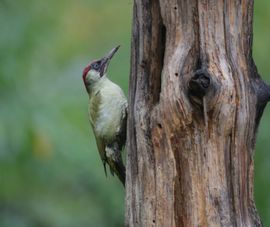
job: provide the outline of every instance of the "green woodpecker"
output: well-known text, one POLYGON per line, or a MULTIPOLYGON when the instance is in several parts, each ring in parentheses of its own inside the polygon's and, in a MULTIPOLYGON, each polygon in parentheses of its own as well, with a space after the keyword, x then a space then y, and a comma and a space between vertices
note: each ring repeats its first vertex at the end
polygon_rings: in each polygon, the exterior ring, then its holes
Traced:
POLYGON ((98 60, 95 60, 86 66, 83 72, 83 79, 89 98, 89 116, 91 125, 96 139, 97 147, 104 166, 105 173, 107 176, 106 168, 106 164, 108 164, 112 175, 116 174, 124 186, 125 184, 125 167, 122 160, 121 153, 125 145, 126 139, 127 108, 127 100, 121 88, 110 80, 108 78, 106 73, 110 60, 119 48, 121 46, 117 46, 110 51, 106 56, 98 60))

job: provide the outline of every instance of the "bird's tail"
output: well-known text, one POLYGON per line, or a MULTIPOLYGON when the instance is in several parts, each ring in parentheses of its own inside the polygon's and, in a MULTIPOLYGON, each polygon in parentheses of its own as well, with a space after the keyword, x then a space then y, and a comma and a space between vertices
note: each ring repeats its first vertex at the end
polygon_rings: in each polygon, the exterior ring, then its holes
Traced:
POLYGON ((115 161, 114 164, 114 170, 113 168, 114 173, 118 176, 119 179, 122 183, 125 188, 126 171, 126 169, 124 165, 121 157, 120 156, 119 160, 115 161))
POLYGON ((116 174, 119 179, 122 183, 125 188, 126 174, 126 169, 123 162, 122 158, 121 153, 118 149, 114 149, 110 147, 106 147, 106 161, 109 165, 110 169, 112 175, 116 174))
POLYGON ((106 157, 107 155, 106 161, 108 164, 110 168, 110 170, 112 175, 116 174, 121 182, 125 188, 125 186, 126 170, 122 160, 121 153, 118 149, 113 149, 109 147, 106 147, 106 157))
POLYGON ((120 159, 116 161, 112 160, 108 160, 108 163, 110 167, 110 171, 112 175, 116 174, 119 179, 122 183, 125 188, 125 186, 126 170, 122 160, 120 157, 120 159))

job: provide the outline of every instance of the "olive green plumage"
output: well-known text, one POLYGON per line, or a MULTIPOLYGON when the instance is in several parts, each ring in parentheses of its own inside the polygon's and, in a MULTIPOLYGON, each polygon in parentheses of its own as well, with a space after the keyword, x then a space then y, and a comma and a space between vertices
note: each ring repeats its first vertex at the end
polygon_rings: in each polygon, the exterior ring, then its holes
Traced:
POLYGON ((104 77, 94 86, 90 89, 89 102, 89 118, 95 135, 96 141, 100 156, 104 165, 105 172, 106 174, 106 164, 108 164, 110 168, 112 174, 116 174, 124 185, 125 183, 125 168, 122 160, 121 153, 126 141, 126 131, 127 109, 127 102, 125 97, 121 89, 115 84, 108 79, 109 78, 104 77))
POLYGON ((86 89, 89 95, 89 119, 95 136, 98 149, 101 159, 103 163, 106 175, 107 175, 106 169, 106 165, 109 165, 110 170, 113 175, 116 174, 124 186, 125 184, 125 167, 122 160, 121 153, 125 145, 126 139, 127 111, 127 100, 121 88, 106 77, 106 71, 110 60, 119 47, 119 46, 110 51, 106 56, 89 64, 83 71, 83 78, 86 89))

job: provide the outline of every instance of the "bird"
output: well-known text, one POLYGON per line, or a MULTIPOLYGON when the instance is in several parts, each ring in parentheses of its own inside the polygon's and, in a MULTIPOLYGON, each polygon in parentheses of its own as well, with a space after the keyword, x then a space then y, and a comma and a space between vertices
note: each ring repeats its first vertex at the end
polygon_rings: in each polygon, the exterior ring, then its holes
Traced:
POLYGON ((107 176, 106 164, 108 165, 113 176, 115 173, 125 188, 125 181, 126 171, 122 156, 122 152, 125 146, 126 140, 127 117, 128 113, 127 114, 128 103, 123 91, 120 87, 109 79, 107 75, 107 70, 110 62, 115 53, 117 52, 120 46, 117 46, 100 59, 91 61, 83 70, 82 76, 85 87, 89 97, 89 119, 92 127, 100 157, 104 167, 105 175, 107 176))

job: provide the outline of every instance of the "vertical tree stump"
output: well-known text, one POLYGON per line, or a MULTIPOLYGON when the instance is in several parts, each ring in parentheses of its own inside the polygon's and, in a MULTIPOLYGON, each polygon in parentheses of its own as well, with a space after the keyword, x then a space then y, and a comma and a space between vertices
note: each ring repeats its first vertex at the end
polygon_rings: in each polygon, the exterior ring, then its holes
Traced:
POLYGON ((134 0, 134 9, 132 49, 132 64, 130 81, 129 104, 126 203, 126 225, 131 227, 135 226, 186 227, 198 226, 202 227, 215 226, 262 226, 255 207, 253 195, 254 150, 256 131, 264 108, 270 97, 270 89, 260 78, 252 58, 252 34, 253 0, 159 0, 134 0))

